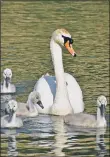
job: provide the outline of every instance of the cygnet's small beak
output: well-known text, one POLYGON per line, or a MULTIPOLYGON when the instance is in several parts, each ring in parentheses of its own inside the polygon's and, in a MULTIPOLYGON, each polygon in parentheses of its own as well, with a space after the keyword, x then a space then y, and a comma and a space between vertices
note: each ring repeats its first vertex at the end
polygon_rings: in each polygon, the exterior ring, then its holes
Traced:
POLYGON ((69 42, 70 41, 67 41, 64 46, 66 47, 66 48, 72 56, 76 57, 76 53, 73 48, 71 43, 70 45, 69 42))
POLYGON ((9 114, 8 110, 7 109, 6 107, 4 111, 6 113, 4 114, 9 114))
POLYGON ((105 109, 105 105, 103 104, 101 104, 100 108, 101 116, 104 117, 105 109))
POLYGON ((6 77, 6 86, 8 89, 8 85, 10 81, 10 78, 8 77, 6 77))
POLYGON ((40 100, 36 103, 43 109, 44 107, 41 101, 40 100))
POLYGON ((10 109, 10 113, 8 114, 13 115, 14 111, 13 109, 10 109))

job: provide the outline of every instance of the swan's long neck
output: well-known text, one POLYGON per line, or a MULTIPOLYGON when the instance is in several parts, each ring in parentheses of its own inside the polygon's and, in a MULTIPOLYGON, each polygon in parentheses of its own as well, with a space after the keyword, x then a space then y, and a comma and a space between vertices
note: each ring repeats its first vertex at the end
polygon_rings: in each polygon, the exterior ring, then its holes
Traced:
POLYGON ((101 127, 107 126, 106 125, 106 121, 104 113, 103 114, 102 116, 101 111, 99 107, 97 107, 97 125, 101 127))
MULTIPOLYGON (((64 112, 63 116, 65 113, 65 116, 68 111, 70 114, 70 110, 72 110, 68 97, 68 95, 66 85, 64 74, 64 71, 62 59, 62 50, 60 46, 52 39, 51 38, 50 47, 52 57, 52 61, 53 61, 54 68, 56 79, 56 94, 55 98, 54 103, 56 106, 54 107, 57 107, 57 105, 61 112, 60 106, 61 108, 62 106, 62 113, 64 112), (67 108, 67 111, 63 111, 63 109, 66 110, 67 108)), ((61 114, 60 112, 59 114, 61 114)))
POLYGON ((60 46, 56 43, 55 44, 54 40, 51 40, 51 51, 52 59, 54 67, 55 75, 56 76, 57 88, 56 92, 59 93, 57 92, 62 93, 63 91, 63 94, 67 94, 66 87, 66 85, 64 77, 64 71, 62 59, 62 50, 60 46))

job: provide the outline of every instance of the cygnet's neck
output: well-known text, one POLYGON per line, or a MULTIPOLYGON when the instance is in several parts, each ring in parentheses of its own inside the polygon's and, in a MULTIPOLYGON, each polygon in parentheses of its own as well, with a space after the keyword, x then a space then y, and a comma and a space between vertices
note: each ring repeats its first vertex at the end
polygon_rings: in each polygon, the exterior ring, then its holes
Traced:
POLYGON ((9 123, 15 123, 16 121, 16 112, 15 112, 11 115, 10 113, 9 118, 9 123))
POLYGON ((11 84, 12 83, 8 82, 8 86, 6 86, 6 80, 4 78, 2 91, 6 93, 9 92, 11 92, 11 84))
POLYGON ((106 121, 104 113, 102 114, 104 115, 101 115, 101 111, 99 107, 97 107, 97 123, 98 127, 102 127, 106 126, 106 121))
POLYGON ((38 112, 36 106, 35 108, 35 104, 29 99, 28 99, 27 103, 29 107, 29 112, 32 112, 30 113, 34 112, 38 112))
POLYGON ((68 96, 66 85, 64 74, 64 71, 62 59, 62 50, 59 44, 58 44, 52 39, 51 38, 50 47, 52 58, 53 63, 54 67, 55 74, 56 80, 56 94, 54 102, 55 105, 56 103, 58 107, 59 105, 59 109, 62 105, 63 108, 66 108, 70 110, 71 106, 69 101, 68 96))

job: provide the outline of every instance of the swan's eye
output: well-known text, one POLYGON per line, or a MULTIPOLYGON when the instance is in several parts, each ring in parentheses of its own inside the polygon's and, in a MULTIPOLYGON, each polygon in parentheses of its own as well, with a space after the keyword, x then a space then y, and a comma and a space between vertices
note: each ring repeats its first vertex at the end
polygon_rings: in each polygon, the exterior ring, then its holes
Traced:
POLYGON ((72 38, 66 37, 62 35, 62 36, 64 39, 64 46, 66 42, 69 41, 69 44, 73 44, 73 42, 74 42, 72 38))

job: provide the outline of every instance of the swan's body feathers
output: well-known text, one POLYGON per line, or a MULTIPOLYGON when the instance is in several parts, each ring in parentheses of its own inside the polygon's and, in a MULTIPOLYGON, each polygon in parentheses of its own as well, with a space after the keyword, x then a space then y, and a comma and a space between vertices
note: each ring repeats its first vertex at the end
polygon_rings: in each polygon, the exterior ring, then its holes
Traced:
MULTIPOLYGON (((41 97, 41 100, 43 104, 44 108, 43 110, 38 106, 37 108, 39 113, 42 113, 49 114, 50 110, 50 108, 52 105, 54 101, 56 92, 56 80, 55 76, 45 76, 45 75, 41 77, 37 82, 34 87, 34 90, 40 93, 41 97)), ((69 97, 70 102, 73 109, 75 113, 82 112, 84 110, 84 106, 82 92, 80 87, 75 78, 71 75, 67 73, 64 73, 64 75, 66 82, 67 89, 69 97)))

